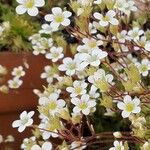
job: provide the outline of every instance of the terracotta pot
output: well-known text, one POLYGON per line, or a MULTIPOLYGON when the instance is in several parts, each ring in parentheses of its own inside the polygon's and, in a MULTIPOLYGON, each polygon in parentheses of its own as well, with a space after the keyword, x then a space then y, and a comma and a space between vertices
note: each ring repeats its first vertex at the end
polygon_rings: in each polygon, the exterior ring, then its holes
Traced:
POLYGON ((16 130, 18 129, 13 129, 11 125, 13 121, 18 119, 21 112, 25 110, 29 111, 32 110, 36 110, 37 108, 37 104, 38 100, 37 96, 33 93, 33 89, 44 89, 41 87, 47 83, 43 81, 45 80, 40 79, 40 75, 44 70, 44 65, 48 65, 52 64, 48 60, 43 57, 45 56, 35 56, 30 53, 24 53, 18 54, 7 52, 1 52, 0 55, 0 65, 4 66, 8 69, 8 73, 5 77, 3 83, 6 84, 9 79, 12 79, 11 70, 12 72, 13 68, 21 65, 25 68, 26 74, 22 79, 23 80, 23 84, 19 89, 13 90, 10 89, 9 94, 4 94, 0 93, 0 134, 6 136, 10 134, 12 134, 16 139, 15 143, 9 144, 8 143, 4 144, 0 144, 0 149, 4 149, 4 147, 10 147, 14 149, 15 150, 20 150, 20 146, 22 141, 25 137, 30 137, 28 136, 32 133, 28 130, 21 134, 16 130), (28 64, 29 65, 29 69, 28 69, 24 67, 28 64))
POLYGON ((23 78, 22 76, 23 84, 19 89, 10 89, 9 94, 6 94, 0 93, 0 113, 5 112, 9 112, 25 110, 35 108, 35 107, 37 104, 37 96, 33 93, 33 89, 42 89, 42 85, 44 85, 46 84, 44 80, 40 79, 40 75, 44 70, 44 66, 46 65, 50 65, 50 61, 49 61, 42 56, 35 56, 30 53, 24 53, 18 54, 6 52, 2 52, 4 53, 0 53, 0 64, 4 66, 8 69, 8 74, 5 76, 3 84, 4 83, 6 85, 8 80, 13 78, 11 74, 11 70, 12 72, 13 68, 22 65, 25 69, 26 74, 23 78), (28 64, 29 65, 29 69, 27 69, 24 67, 28 64))

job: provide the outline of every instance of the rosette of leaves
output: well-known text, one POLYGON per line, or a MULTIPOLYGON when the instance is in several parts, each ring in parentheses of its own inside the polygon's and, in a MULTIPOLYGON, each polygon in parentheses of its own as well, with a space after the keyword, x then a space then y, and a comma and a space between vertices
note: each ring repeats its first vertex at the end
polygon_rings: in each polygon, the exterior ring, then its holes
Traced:
POLYGON ((0 39, 0 50, 3 51, 10 51, 14 52, 25 51, 29 51, 32 49, 31 46, 30 42, 28 41, 28 37, 37 32, 39 28, 39 23, 36 21, 35 21, 29 17, 25 15, 21 16, 15 14, 15 12, 14 8, 10 7, 9 5, 3 4, 1 2, 0 7, 0 21, 1 23, 5 22, 9 23, 9 27, 7 29, 4 33, 3 38, 0 39))

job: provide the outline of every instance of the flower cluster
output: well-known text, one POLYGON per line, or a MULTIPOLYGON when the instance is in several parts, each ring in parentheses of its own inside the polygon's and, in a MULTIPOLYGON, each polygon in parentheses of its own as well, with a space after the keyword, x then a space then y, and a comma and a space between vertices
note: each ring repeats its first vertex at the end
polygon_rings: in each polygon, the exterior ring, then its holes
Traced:
POLYGON ((22 66, 17 66, 19 67, 15 67, 11 73, 11 74, 13 77, 13 79, 9 80, 8 81, 8 87, 12 89, 16 89, 20 87, 23 83, 23 82, 20 78, 24 76, 25 75, 25 71, 24 71, 22 66))
MULTIPOLYGON (((41 27, 40 31, 29 38, 33 46, 33 55, 43 55, 50 60, 50 65, 44 67, 44 71, 41 75, 41 79, 46 79, 48 85, 44 87, 44 91, 34 90, 34 93, 39 97, 38 104, 38 108, 40 121, 40 125, 32 125, 34 129, 34 137, 24 140, 22 148, 26 150, 28 148, 32 150, 37 149, 85 149, 86 147, 99 149, 104 145, 104 149, 117 150, 129 150, 130 146, 139 147, 143 149, 148 149, 150 144, 149 142, 150 136, 149 126, 150 92, 149 78, 150 64, 150 34, 148 29, 143 28, 144 24, 142 25, 136 20, 131 20, 133 13, 138 10, 133 0, 107 0, 103 1, 99 0, 75 0, 70 2, 69 7, 70 11, 57 7, 53 7, 50 14, 44 15, 45 22, 41 27), (111 129, 110 124, 116 124, 111 129), (111 132, 105 132, 110 128, 111 132), (114 146, 111 145, 114 141, 114 146), (57 140, 52 141, 53 138, 57 140), (129 143, 135 143, 132 145, 129 143)), ((26 127, 30 126, 33 122, 31 118, 34 112, 24 112, 20 115, 20 119, 14 122, 12 127, 19 127, 19 132, 22 132, 26 127)))

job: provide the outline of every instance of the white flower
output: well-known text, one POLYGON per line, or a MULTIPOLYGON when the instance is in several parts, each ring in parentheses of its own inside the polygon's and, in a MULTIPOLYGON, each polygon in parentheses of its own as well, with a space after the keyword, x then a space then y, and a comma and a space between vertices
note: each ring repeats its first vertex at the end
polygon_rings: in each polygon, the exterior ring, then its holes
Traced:
POLYGON ((89 65, 94 66, 96 67, 100 65, 101 61, 101 59, 105 58, 108 54, 106 53, 108 52, 103 51, 99 49, 99 50, 96 49, 92 51, 91 54, 83 53, 79 53, 75 55, 76 58, 77 56, 79 60, 82 61, 81 65, 83 65, 85 67, 89 65))
POLYGON ((32 144, 30 143, 36 144, 36 143, 35 139, 36 140, 35 136, 31 136, 33 137, 27 138, 24 139, 22 144, 21 145, 21 149, 26 150, 27 150, 28 144, 32 144))
POLYGON ((134 27, 133 29, 128 32, 129 37, 130 39, 135 41, 135 42, 139 40, 140 36, 144 34, 144 31, 139 29, 138 27, 134 27))
POLYGON ((108 150, 125 150, 124 146, 123 146, 122 142, 114 141, 114 147, 113 147, 108 150))
POLYGON ((150 61, 149 60, 145 58, 145 59, 142 60, 141 63, 138 63, 138 62, 134 64, 138 67, 140 73, 144 76, 147 76, 149 72, 150 68, 150 61))
POLYGON ((109 25, 109 23, 113 25, 118 25, 119 23, 117 19, 113 17, 117 16, 116 15, 115 11, 111 10, 109 10, 104 17, 102 14, 96 12, 95 14, 94 12, 94 17, 99 20, 100 20, 99 23, 100 25, 104 27, 109 25))
POLYGON ((33 53, 34 55, 45 54, 46 52, 45 48, 44 47, 34 46, 33 47, 33 53))
POLYGON ((66 71, 66 75, 72 76, 73 75, 77 72, 75 71, 79 71, 83 70, 83 66, 82 68, 81 63, 79 60, 70 58, 71 57, 67 57, 63 59, 63 64, 62 64, 57 68, 61 71, 66 71))
POLYGON ((76 98, 72 98, 71 101, 75 106, 73 109, 73 112, 76 113, 82 112, 84 115, 89 115, 90 112, 92 108, 94 108, 96 106, 96 102, 95 101, 90 99, 89 95, 85 94, 86 95, 82 95, 81 98, 82 99, 76 98))
POLYGON ((47 79, 45 80, 49 83, 52 83, 54 78, 57 78, 58 76, 58 75, 55 71, 52 66, 45 66, 44 68, 45 72, 41 74, 41 78, 43 79, 47 79))
POLYGON ((25 75, 25 71, 24 71, 22 66, 21 66, 14 68, 11 74, 16 77, 19 78, 24 76, 25 75))
POLYGON ((50 34, 54 31, 49 24, 44 24, 40 27, 43 28, 38 32, 41 34, 50 34))
POLYGON ((80 141, 75 141, 71 143, 71 149, 78 150, 82 150, 86 148, 86 144, 80 141))
MULTIPOLYGON (((127 35, 127 31, 125 30, 120 31, 122 32, 117 33, 117 38, 119 42, 123 43, 127 40, 129 39, 127 35)), ((112 37, 115 39, 116 39, 116 37, 112 37)))
POLYGON ((23 132, 24 131, 26 127, 31 126, 33 123, 33 119, 31 118, 34 114, 34 111, 30 111, 28 114, 26 111, 23 111, 20 115, 20 120, 17 120, 12 123, 12 127, 14 128, 18 127, 18 131, 21 132, 23 132))
POLYGON ((98 33, 97 32, 96 28, 93 23, 89 23, 89 32, 92 34, 98 33))
POLYGON ((92 85, 89 92, 89 95, 91 99, 95 99, 99 97, 101 95, 97 92, 95 91, 99 90, 94 86, 92 85))
POLYGON ((67 11, 61 11, 63 10, 59 7, 56 7, 52 8, 52 14, 49 14, 45 16, 45 20, 49 22, 51 22, 50 25, 54 30, 58 28, 60 25, 67 26, 70 24, 70 20, 68 18, 73 14, 71 12, 67 11))
MULTIPOLYGON (((83 38, 82 42, 83 42, 86 48, 89 49, 90 53, 92 50, 98 50, 100 45, 103 45, 103 41, 99 40, 98 41, 94 39, 90 38, 92 39, 87 38, 83 38)), ((82 52, 80 50, 77 51, 82 52)))
POLYGON ((33 34, 33 35, 29 37, 29 39, 34 46, 41 38, 41 35, 39 34, 33 34))
POLYGON ((52 144, 49 142, 45 142, 41 145, 43 146, 41 147, 38 145, 33 145, 31 148, 31 150, 52 150, 52 144))
POLYGON ((99 80, 107 80, 105 81, 111 84, 113 84, 112 80, 113 82, 113 76, 110 74, 106 74, 104 70, 102 69, 100 69, 98 70, 94 73, 94 75, 89 76, 88 79, 89 82, 92 83, 96 86, 99 80))
POLYGON ((75 97, 79 95, 82 95, 86 93, 86 88, 88 84, 83 81, 77 81, 77 80, 73 82, 73 87, 68 87, 66 88, 67 92, 72 93, 70 95, 71 97, 75 97))
POLYGON ((50 114, 53 115, 57 114, 61 108, 63 108, 65 105, 66 104, 64 100, 60 99, 57 98, 59 98, 59 94, 55 93, 52 93, 48 98, 46 97, 41 97, 39 100, 39 104, 42 105, 43 105, 48 108, 50 114))
POLYGON ((16 10, 17 14, 24 14, 26 12, 31 16, 36 16, 38 14, 38 10, 37 7, 41 7, 45 5, 45 1, 43 0, 16 0, 20 5, 16 7, 16 10))
POLYGON ((139 106, 140 102, 141 101, 137 98, 134 98, 132 101, 132 98, 128 95, 126 95, 123 100, 123 102, 118 102, 117 107, 122 110, 122 117, 125 118, 129 117, 131 113, 140 113, 141 109, 139 106))
POLYGON ((12 80, 8 80, 8 84, 9 88, 13 89, 17 89, 18 88, 22 85, 23 81, 18 78, 14 77, 12 80))
POLYGON ((137 7, 135 6, 135 2, 131 0, 128 1, 124 0, 117 0, 114 6, 114 8, 119 10, 126 14, 126 15, 130 15, 130 12, 133 11, 137 11, 137 7))
POLYGON ((63 52, 63 48, 61 47, 52 47, 50 50, 50 52, 46 54, 46 58, 49 59, 53 60, 51 61, 53 62, 57 62, 58 60, 63 58, 64 56, 65 55, 61 52, 63 52))

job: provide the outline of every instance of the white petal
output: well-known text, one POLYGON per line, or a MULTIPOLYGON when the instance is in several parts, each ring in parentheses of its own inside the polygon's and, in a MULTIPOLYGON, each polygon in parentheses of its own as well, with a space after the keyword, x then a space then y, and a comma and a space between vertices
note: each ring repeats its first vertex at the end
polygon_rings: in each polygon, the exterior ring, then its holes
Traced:
POLYGON ((20 5, 16 7, 16 13, 19 14, 23 14, 28 10, 22 5, 20 5))
POLYGON ((57 68, 61 71, 66 71, 67 70, 66 66, 62 64, 63 65, 61 65, 57 68))
POLYGON ((88 108, 83 110, 82 109, 82 113, 85 115, 88 115, 90 113, 90 109, 88 108))
POLYGON ((33 111, 31 111, 28 113, 28 117, 31 118, 33 116, 35 112, 33 111))
POLYGON ((72 104, 77 105, 81 102, 80 101, 78 98, 72 98, 71 101, 72 104))
POLYGON ((99 13, 95 12, 97 13, 94 13, 94 17, 99 20, 101 20, 103 16, 99 13))
POLYGON ((110 20, 110 23, 113 25, 118 25, 119 23, 119 21, 117 19, 113 18, 110 20))
POLYGON ((130 113, 130 112, 123 111, 122 113, 122 117, 125 118, 129 117, 130 113))
POLYGON ((141 109, 140 107, 136 107, 132 112, 133 113, 140 113, 141 109))
POLYGON ((18 3, 23 4, 25 0, 16 0, 18 3))
POLYGON ((68 11, 64 11, 63 14, 66 18, 70 17, 72 14, 72 13, 68 11))
POLYGON ((103 27, 108 26, 108 22, 106 21, 101 20, 99 23, 102 27, 103 25, 103 27))
POLYGON ((38 9, 35 7, 31 8, 33 9, 28 9, 27 12, 30 16, 34 16, 38 15, 38 9))
POLYGON ((55 15, 62 14, 62 9, 59 7, 55 7, 53 8, 52 9, 52 13, 55 15))
POLYGON ((97 103, 93 100, 92 100, 88 102, 88 104, 90 107, 94 107, 96 104, 97 103))
POLYGON ((57 103, 59 107, 64 107, 66 103, 65 102, 64 100, 58 100, 57 103))
POLYGON ((13 122, 12 125, 13 128, 19 127, 21 125, 21 121, 19 120, 17 120, 13 122))
POLYGON ((70 24, 70 20, 69 19, 65 19, 61 24, 64 26, 68 26, 70 24))
POLYGON ((115 11, 111 10, 109 10, 106 15, 107 16, 111 18, 115 16, 116 15, 115 11))
POLYGON ((49 142, 45 142, 42 146, 42 150, 51 150, 52 148, 52 144, 49 142))
POLYGON ((25 126, 23 125, 21 125, 18 129, 19 132, 23 132, 25 130, 25 126))
POLYGON ((118 102, 117 105, 118 108, 122 110, 124 110, 125 106, 126 105, 122 102, 118 102))
POLYGON ((73 108, 73 112, 78 114, 81 110, 76 106, 73 108))
POLYGON ((50 27, 53 29, 55 29, 59 27, 60 25, 61 24, 54 21, 53 21, 50 23, 50 27))
POLYGON ((45 1, 43 0, 35 0, 35 6, 40 7, 44 6, 45 5, 45 1))
POLYGON ((23 111, 20 115, 20 119, 22 119, 27 116, 27 112, 25 111, 23 111))
POLYGON ((52 14, 48 14, 46 15, 45 15, 44 19, 49 22, 53 21, 54 17, 52 14))
POLYGON ((36 145, 33 145, 31 148, 31 150, 41 150, 40 146, 36 145))
POLYGON ((25 126, 29 126, 33 124, 33 119, 29 119, 27 123, 26 122, 25 126))
POLYGON ((124 102, 126 103, 130 103, 132 99, 131 98, 129 95, 126 95, 124 98, 124 102))

